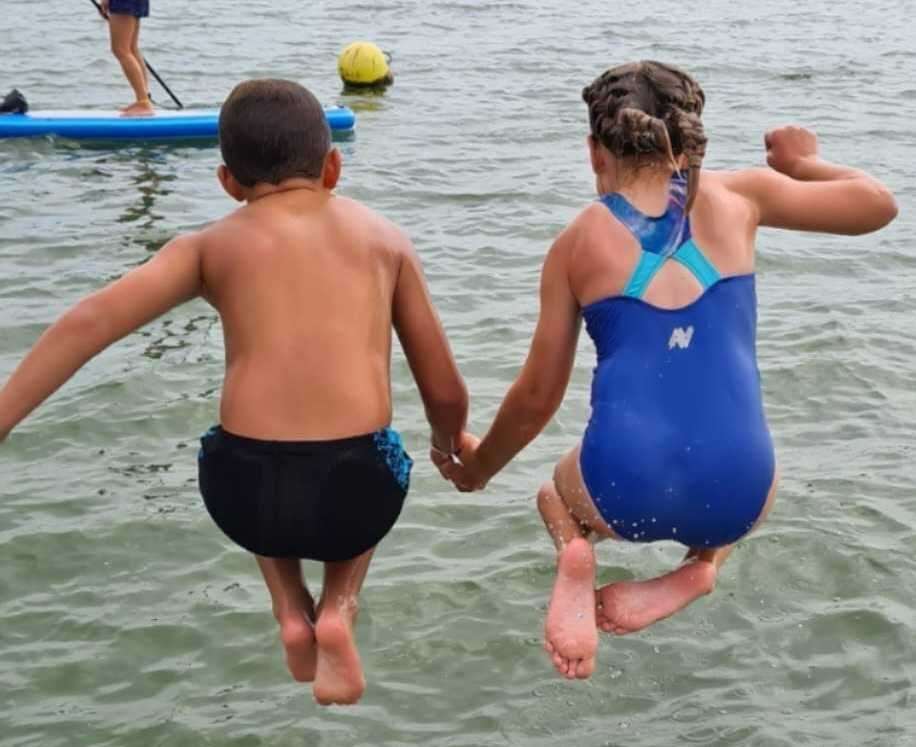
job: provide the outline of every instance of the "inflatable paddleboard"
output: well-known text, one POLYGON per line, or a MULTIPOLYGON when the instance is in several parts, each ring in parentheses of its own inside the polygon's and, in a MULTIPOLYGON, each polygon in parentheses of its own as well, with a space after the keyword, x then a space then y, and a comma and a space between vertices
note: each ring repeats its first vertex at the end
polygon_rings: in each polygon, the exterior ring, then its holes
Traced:
MULTIPOLYGON (((31 111, 25 114, 0 114, 0 138, 30 137, 52 135, 66 138, 102 140, 117 139, 130 139, 143 140, 217 138, 219 110, 157 110, 154 115, 142 117, 126 117, 115 111, 31 111)), ((353 111, 346 107, 326 107, 325 111, 328 123, 332 131, 350 131, 354 128, 355 118, 353 111)))

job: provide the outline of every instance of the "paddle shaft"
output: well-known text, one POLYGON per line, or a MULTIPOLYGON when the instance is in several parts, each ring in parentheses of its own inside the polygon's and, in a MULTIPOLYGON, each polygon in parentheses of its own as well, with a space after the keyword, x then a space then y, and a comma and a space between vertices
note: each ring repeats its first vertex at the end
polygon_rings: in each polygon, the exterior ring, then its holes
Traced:
MULTIPOLYGON (((150 73, 156 80, 159 84, 168 94, 180 110, 184 108, 182 103, 166 84, 145 57, 143 57, 143 62, 150 73)), ((102 17, 108 20, 104 13, 100 4, 95 0, 90 0, 102 17)))

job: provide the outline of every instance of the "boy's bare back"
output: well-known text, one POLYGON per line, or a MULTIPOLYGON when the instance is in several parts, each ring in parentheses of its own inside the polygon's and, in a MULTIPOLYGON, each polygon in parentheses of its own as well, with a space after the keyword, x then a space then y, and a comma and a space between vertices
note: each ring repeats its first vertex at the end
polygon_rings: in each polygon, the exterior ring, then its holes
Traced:
MULTIPOLYGON (((253 201, 198 235, 204 296, 216 307, 222 319, 226 350, 226 374, 221 405, 221 422, 227 430, 252 437, 285 440, 327 439, 371 432, 391 422, 391 404, 389 374, 392 310, 402 261, 412 251, 409 240, 396 227, 356 201, 304 188, 271 194, 253 201)), ((418 299, 417 313, 433 316, 431 311, 418 299)))

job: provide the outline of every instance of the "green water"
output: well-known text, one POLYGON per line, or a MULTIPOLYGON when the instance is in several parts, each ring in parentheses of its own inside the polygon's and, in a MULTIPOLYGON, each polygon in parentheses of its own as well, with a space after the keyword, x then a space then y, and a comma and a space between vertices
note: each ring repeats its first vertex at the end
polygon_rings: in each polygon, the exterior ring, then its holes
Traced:
MULTIPOLYGON (((370 687, 359 707, 322 709, 286 673, 265 591, 252 561, 218 532, 204 511, 196 486, 196 436, 214 422, 222 370, 221 331, 209 306, 190 303, 99 356, 0 447, 0 746, 95 745, 441 745, 451 747, 502 745, 911 745, 916 739, 914 613, 916 606, 916 470, 913 466, 916 404, 916 232, 912 170, 916 105, 916 30, 906 4, 889 0, 738 3, 500 1, 339 3, 156 0, 142 36, 146 56, 188 106, 216 106, 238 79, 262 74, 298 79, 328 103, 344 102, 358 111, 357 134, 339 144, 346 162, 341 192, 362 200, 402 225, 413 237, 473 397, 473 425, 485 428, 522 360, 535 323, 537 273, 550 240, 592 196, 580 89, 607 65, 642 56, 673 61, 695 72, 708 93, 709 167, 761 164, 763 130, 793 120, 816 128, 827 157, 869 167, 897 192, 902 215, 881 234, 853 239, 764 232, 759 244, 759 362, 784 481, 775 510, 762 530, 741 544, 723 572, 715 594, 640 635, 602 640, 598 670, 587 684, 559 680, 540 648, 540 633, 553 573, 553 554, 534 507, 533 492, 584 429, 593 352, 584 336, 567 400, 545 433, 480 495, 452 493, 425 462, 423 413, 401 354, 394 358, 396 422, 418 462, 404 518, 381 546, 368 577, 357 634, 370 687), (383 97, 341 97, 334 59, 344 44, 365 37, 392 51, 396 85, 383 97)), ((5 377, 45 326, 77 299, 143 261, 173 234, 199 226, 232 208, 213 176, 219 157, 213 145, 97 148, 40 140, 0 143, 0 377, 5 377)), ((123 105, 126 92, 89 3, 3 1, 0 86, 22 88, 35 109, 123 105)), ((674 545, 638 546, 600 544, 601 580, 642 577, 667 570, 680 556, 674 545)))

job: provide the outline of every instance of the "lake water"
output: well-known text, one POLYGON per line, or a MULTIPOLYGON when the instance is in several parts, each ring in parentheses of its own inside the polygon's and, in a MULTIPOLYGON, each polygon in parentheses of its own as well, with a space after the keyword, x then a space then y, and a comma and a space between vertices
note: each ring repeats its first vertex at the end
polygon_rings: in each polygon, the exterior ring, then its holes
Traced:
MULTIPOLYGON (((916 737, 916 489, 916 281, 913 163, 916 159, 916 30, 910 5, 897 0, 736 3, 501 1, 343 2, 154 0, 140 40, 148 59, 187 106, 216 106, 241 78, 268 76, 298 79, 328 104, 345 103, 358 112, 357 134, 338 143, 346 161, 340 192, 364 201, 400 224, 412 235, 473 398, 472 426, 485 428, 523 360, 535 321, 538 267, 555 234, 594 196, 584 145, 586 119, 579 91, 607 66, 638 58, 666 59, 693 72, 707 90, 708 167, 726 168, 763 163, 762 132, 795 121, 817 129, 825 157, 871 169, 896 192, 900 218, 880 234, 853 238, 763 232, 759 242, 759 358, 768 413, 784 477, 769 523, 737 548, 712 595, 638 636, 602 639, 598 671, 585 683, 561 681, 539 646, 555 558, 532 501, 535 490, 584 429, 593 352, 584 335, 567 401, 545 432, 480 495, 454 494, 426 462, 423 412, 399 350, 394 360, 395 420, 418 462, 403 520, 381 546, 366 583, 357 634, 370 687, 357 708, 319 709, 286 672, 265 590, 252 560, 222 536, 206 514, 196 488, 196 437, 215 420, 222 369, 221 333, 213 311, 201 301, 180 308, 99 356, 0 447, 0 746, 443 745, 447 746, 538 745, 911 745, 916 737), (342 96, 335 68, 338 51, 356 39, 371 39, 392 53, 396 84, 382 97, 342 96)), ((213 176, 219 160, 215 145, 95 147, 37 140, 0 142, 0 378, 5 378, 45 326, 80 297, 142 262, 174 234, 200 226, 232 209, 213 176)), ((1 1, 0 88, 20 87, 35 110, 127 104, 128 91, 107 48, 106 28, 87 2, 1 1)), ((600 544, 601 581, 658 574, 678 562, 679 547, 600 544)))

